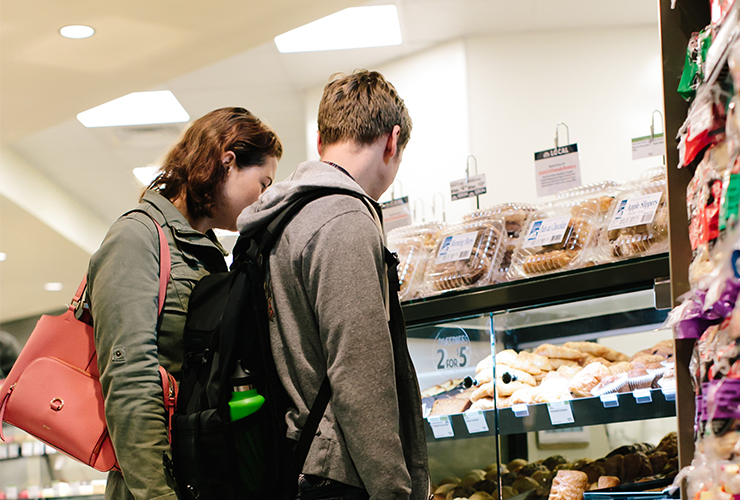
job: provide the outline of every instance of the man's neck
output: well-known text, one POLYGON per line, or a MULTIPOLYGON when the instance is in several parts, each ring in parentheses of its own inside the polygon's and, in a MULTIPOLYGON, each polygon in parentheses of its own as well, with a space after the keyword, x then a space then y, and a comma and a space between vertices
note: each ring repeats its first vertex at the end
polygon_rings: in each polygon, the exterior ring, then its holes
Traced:
POLYGON ((380 171, 378 162, 382 163, 382 149, 379 149, 375 144, 367 146, 358 146, 354 144, 346 143, 341 143, 325 147, 320 161, 336 164, 346 171, 360 186, 371 198, 376 200, 383 194, 377 192, 379 170, 380 171))

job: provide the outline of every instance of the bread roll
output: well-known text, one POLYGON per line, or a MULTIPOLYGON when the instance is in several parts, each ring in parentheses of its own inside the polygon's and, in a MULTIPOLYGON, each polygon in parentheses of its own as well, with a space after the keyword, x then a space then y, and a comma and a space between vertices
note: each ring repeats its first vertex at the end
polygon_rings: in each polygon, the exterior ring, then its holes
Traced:
POLYGON ((583 500, 583 494, 589 487, 589 483, 587 474, 578 471, 564 470, 560 470, 554 478, 549 496, 549 500, 583 500))
POLYGON ((546 356, 550 358, 554 358, 574 360, 578 360, 585 356, 584 354, 578 350, 569 348, 545 343, 538 346, 534 353, 539 355, 546 356))
POLYGON ((430 415, 448 415, 462 413, 468 409, 469 409, 472 403, 469 399, 447 398, 443 399, 439 399, 434 401, 430 415))

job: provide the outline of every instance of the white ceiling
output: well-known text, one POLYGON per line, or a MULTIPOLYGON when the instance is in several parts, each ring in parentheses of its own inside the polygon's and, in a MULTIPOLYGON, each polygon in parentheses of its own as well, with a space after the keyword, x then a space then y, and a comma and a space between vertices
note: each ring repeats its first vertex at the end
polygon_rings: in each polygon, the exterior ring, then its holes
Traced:
POLYGON ((76 113, 134 91, 164 89, 173 91, 192 118, 222 106, 244 106, 271 124, 282 138, 286 152, 280 165, 279 177, 285 177, 305 156, 304 91, 323 85, 331 73, 378 66, 450 40, 493 33, 566 29, 571 27, 645 24, 657 24, 657 2, 646 0, 387 0, 398 6, 404 43, 397 47, 280 55, 272 42, 273 36, 338 10, 365 3, 360 0, 269 0, 189 2, 132 0, 115 4, 93 0, 70 2, 27 1, 0 3, 0 149, 14 160, 0 162, 0 173, 13 172, 34 175, 14 186, 0 184, 0 251, 9 255, 0 265, 0 323, 59 308, 68 301, 85 270, 91 246, 80 233, 87 231, 95 237, 136 201, 140 189, 131 172, 133 168, 155 162, 182 130, 180 125, 86 129, 75 119, 76 113), (96 34, 88 40, 65 40, 57 32, 65 24, 88 24, 96 28, 96 34), (70 218, 58 205, 64 203, 84 213, 84 228, 66 228, 70 218), (62 292, 45 292, 42 287, 48 281, 61 281, 65 287, 62 292))

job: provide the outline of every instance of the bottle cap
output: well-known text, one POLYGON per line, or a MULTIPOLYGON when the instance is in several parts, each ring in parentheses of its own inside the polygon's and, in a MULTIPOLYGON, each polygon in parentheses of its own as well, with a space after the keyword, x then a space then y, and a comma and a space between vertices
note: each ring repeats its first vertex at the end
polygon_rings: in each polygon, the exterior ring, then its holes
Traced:
POLYGON ((244 370, 241 365, 241 361, 237 362, 235 370, 231 377, 232 386, 234 387, 234 391, 238 392, 253 389, 253 378, 252 374, 248 370, 244 370))

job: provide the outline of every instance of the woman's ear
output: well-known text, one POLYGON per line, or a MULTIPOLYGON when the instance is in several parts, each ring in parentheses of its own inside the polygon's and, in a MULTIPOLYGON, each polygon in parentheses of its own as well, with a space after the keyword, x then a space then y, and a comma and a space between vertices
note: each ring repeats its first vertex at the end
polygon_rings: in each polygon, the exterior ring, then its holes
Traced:
POLYGON ((221 157, 221 161, 223 165, 227 170, 232 166, 235 164, 236 158, 235 153, 232 151, 225 151, 221 157))

